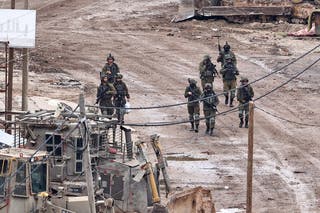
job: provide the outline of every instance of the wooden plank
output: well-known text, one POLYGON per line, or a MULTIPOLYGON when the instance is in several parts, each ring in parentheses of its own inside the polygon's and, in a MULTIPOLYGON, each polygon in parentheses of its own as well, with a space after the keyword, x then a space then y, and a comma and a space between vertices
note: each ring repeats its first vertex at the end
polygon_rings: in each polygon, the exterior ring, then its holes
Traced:
POLYGON ((291 15, 292 13, 292 7, 267 6, 262 6, 260 7, 254 6, 238 7, 226 6, 212 6, 208 7, 204 7, 197 11, 198 15, 203 16, 248 16, 255 15, 276 16, 280 16, 291 15))

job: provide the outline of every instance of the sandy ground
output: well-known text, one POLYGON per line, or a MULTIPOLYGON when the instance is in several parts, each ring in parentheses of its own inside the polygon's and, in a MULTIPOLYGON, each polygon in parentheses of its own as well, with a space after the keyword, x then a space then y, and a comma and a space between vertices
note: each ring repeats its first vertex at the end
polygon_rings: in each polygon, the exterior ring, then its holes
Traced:
MULTIPOLYGON (((318 44, 320 39, 315 38, 299 39, 286 36, 286 33, 305 27, 283 23, 271 23, 230 24, 223 20, 193 20, 181 23, 169 23, 178 10, 178 0, 160 0, 156 1, 140 0, 110 0, 106 1, 88 0, 33 0, 30 7, 37 10, 37 48, 31 51, 29 103, 30 108, 45 107, 47 98, 76 102, 80 92, 84 91, 89 104, 94 104, 96 89, 99 83, 99 72, 105 62, 106 57, 110 52, 114 55, 131 93, 131 105, 135 107, 164 105, 184 102, 183 93, 189 77, 198 78, 198 65, 204 55, 209 54, 215 59, 218 55, 216 38, 211 37, 219 32, 222 34, 221 44, 228 40, 237 56, 240 75, 248 76, 250 80, 257 79, 295 59, 318 44), (62 82, 80 82, 80 86, 65 86, 62 82)), ((275 92, 256 102, 258 107, 286 119, 311 125, 299 125, 278 119, 259 110, 255 110, 254 181, 253 212, 320 212, 320 153, 319 148, 320 126, 319 63, 301 76, 275 92)), ((134 127, 141 138, 147 139, 150 134, 159 133, 166 155, 172 159, 168 161, 170 175, 173 187, 177 189, 201 185, 212 189, 214 201, 217 210, 225 208, 245 208, 246 196, 247 129, 239 129, 237 113, 217 116, 215 137, 206 136, 203 121, 198 134, 188 131, 189 124, 184 124, 165 127, 134 127)), ((316 51, 280 72, 254 84, 255 97, 259 97, 287 80, 310 64, 319 56, 320 47, 316 51)), ((187 119, 186 105, 170 108, 132 111, 126 118, 126 123, 141 123, 163 121, 178 121, 187 119)), ((15 74, 15 107, 19 109, 21 89, 21 72, 17 70, 15 74)), ((220 93, 223 89, 221 79, 216 79, 214 86, 216 92, 220 93)), ((223 104, 224 98, 220 97, 219 112, 230 109, 223 104)), ((7 6, 9 1, 5 1, 3 8, 7 6)))

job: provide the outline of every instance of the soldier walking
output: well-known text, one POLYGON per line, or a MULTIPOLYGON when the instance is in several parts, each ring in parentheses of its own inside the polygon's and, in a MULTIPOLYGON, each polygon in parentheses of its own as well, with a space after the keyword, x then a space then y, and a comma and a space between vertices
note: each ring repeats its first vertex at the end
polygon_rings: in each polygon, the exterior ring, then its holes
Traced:
POLYGON ((240 120, 239 127, 242 128, 244 122, 243 121, 243 117, 245 117, 245 128, 248 128, 248 121, 249 105, 249 101, 251 101, 254 95, 254 93, 253 88, 249 85, 248 84, 249 81, 248 78, 244 77, 242 77, 240 81, 241 83, 240 87, 237 90, 237 99, 239 102, 239 116, 240 120))
MULTIPOLYGON (((236 57, 235 55, 231 50, 231 46, 226 42, 227 43, 223 46, 223 50, 219 51, 219 55, 217 59, 218 60, 216 61, 221 63, 221 67, 223 67, 226 63, 226 58, 229 57, 232 59, 232 62, 236 67, 237 63, 236 57)), ((220 50, 220 45, 219 48, 220 50)))
POLYGON ((120 109, 116 109, 117 118, 120 124, 122 124, 124 121, 125 108, 124 108, 127 101, 129 102, 130 97, 127 86, 126 85, 122 80, 123 76, 122 74, 118 73, 115 78, 114 86, 117 92, 114 98, 114 103, 115 107, 123 107, 120 109))
POLYGON ((219 100, 214 91, 211 84, 207 83, 205 86, 205 88, 203 94, 202 93, 201 98, 203 102, 203 110, 206 122, 206 134, 210 134, 211 136, 213 135, 213 131, 215 127, 215 118, 217 110, 217 105, 219 104, 219 100))
POLYGON ((211 58, 209 55, 205 55, 199 66, 200 76, 202 88, 204 91, 205 85, 208 83, 212 85, 210 86, 213 86, 214 78, 218 75, 219 75, 215 67, 217 66, 211 62, 211 58))
POLYGON ((235 65, 233 64, 232 59, 229 55, 227 58, 226 56, 226 62, 223 67, 220 71, 221 76, 222 74, 223 80, 223 87, 225 99, 225 103, 227 106, 229 99, 229 91, 230 93, 230 107, 233 107, 233 101, 235 96, 236 82, 236 75, 239 75, 239 72, 235 65))
POLYGON ((108 81, 108 77, 103 75, 100 86, 98 88, 97 93, 97 97, 96 104, 99 104, 101 111, 101 112, 103 115, 107 115, 111 118, 114 112, 114 109, 112 108, 103 108, 106 107, 113 107, 112 99, 113 97, 116 93, 116 91, 113 85, 108 81))
POLYGON ((102 77, 106 75, 108 76, 108 80, 110 83, 114 83, 115 79, 115 77, 120 71, 118 65, 115 63, 113 62, 115 61, 114 56, 111 55, 111 52, 107 58, 107 62, 104 66, 101 73, 100 72, 100 77, 102 77))
POLYGON ((184 98, 188 98, 188 103, 187 105, 190 123, 191 123, 191 127, 190 131, 193 131, 198 132, 199 122, 200 110, 199 103, 199 99, 201 95, 201 91, 199 87, 198 88, 196 84, 197 82, 193 79, 188 79, 189 84, 190 85, 186 87, 184 96, 186 97, 184 98))

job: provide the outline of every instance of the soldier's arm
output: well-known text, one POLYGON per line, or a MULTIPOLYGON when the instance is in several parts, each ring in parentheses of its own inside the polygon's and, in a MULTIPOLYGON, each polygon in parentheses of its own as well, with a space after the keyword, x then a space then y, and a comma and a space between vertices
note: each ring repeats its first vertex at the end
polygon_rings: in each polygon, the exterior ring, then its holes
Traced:
POLYGON ((222 68, 220 71, 220 74, 223 75, 224 75, 226 70, 224 69, 226 68, 222 68))
POLYGON ((240 89, 238 87, 237 92, 237 101, 241 102, 241 98, 240 89))
POLYGON ((198 94, 196 94, 199 98, 201 95, 201 91, 199 87, 197 87, 196 93, 198 94))
POLYGON ((128 100, 129 98, 130 100, 130 97, 127 86, 124 82, 124 86, 125 94, 128 100))
POLYGON ((232 51, 232 56, 234 64, 235 65, 237 65, 237 60, 235 55, 232 51))
POLYGON ((250 85, 250 93, 252 99, 254 96, 254 92, 252 87, 250 85))
POLYGON ((189 90, 188 87, 186 87, 184 95, 186 99, 187 98, 191 95, 188 94, 189 90))
POLYGON ((110 90, 106 92, 106 94, 115 95, 117 94, 117 92, 115 88, 112 84, 109 84, 109 86, 110 90))

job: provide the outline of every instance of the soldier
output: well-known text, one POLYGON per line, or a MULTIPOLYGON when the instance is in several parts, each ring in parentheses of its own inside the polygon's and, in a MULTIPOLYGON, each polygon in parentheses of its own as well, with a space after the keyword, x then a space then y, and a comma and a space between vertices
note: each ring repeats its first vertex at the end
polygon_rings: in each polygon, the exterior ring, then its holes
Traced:
POLYGON ((116 90, 117 93, 114 98, 114 105, 117 107, 123 107, 123 109, 116 109, 116 112, 118 120, 121 124, 123 123, 125 110, 124 108, 127 100, 129 102, 130 97, 127 86, 126 85, 122 80, 123 76, 122 74, 118 73, 115 78, 114 86, 116 90))
POLYGON ((215 67, 217 66, 213 64, 210 59, 212 58, 208 55, 205 55, 203 60, 200 64, 199 66, 200 76, 202 88, 204 91, 205 84, 210 83, 212 87, 213 86, 213 82, 216 75, 219 75, 215 67))
MULTIPOLYGON (((231 49, 230 45, 226 42, 227 43, 223 46, 223 50, 221 51, 219 51, 219 55, 217 59, 218 60, 216 61, 221 63, 221 67, 223 67, 224 66, 226 62, 226 58, 229 57, 232 59, 232 62, 236 67, 237 63, 236 57, 235 54, 229 49, 231 49)), ((219 48, 220 50, 220 45, 219 48)))
POLYGON ((106 75, 108 76, 108 80, 110 83, 114 83, 115 78, 116 74, 120 72, 118 65, 115 63, 114 62, 115 59, 114 58, 110 53, 108 57, 107 58, 107 62, 104 66, 101 73, 100 72, 100 77, 102 77, 106 75))
POLYGON ((188 104, 187 106, 189 115, 189 119, 191 123, 191 127, 190 131, 193 131, 198 132, 199 122, 200 109, 199 105, 199 101, 195 101, 198 100, 200 98, 201 92, 199 86, 198 88, 196 84, 197 82, 193 79, 188 79, 189 85, 185 90, 185 95, 184 93, 185 98, 188 98, 188 104))
POLYGON ((254 95, 254 93, 253 88, 249 85, 248 84, 249 81, 248 78, 244 77, 242 77, 240 81, 241 83, 240 87, 237 90, 237 99, 239 102, 239 116, 240 120, 239 127, 242 128, 243 124, 243 116, 245 116, 245 128, 248 128, 248 123, 249 101, 251 101, 254 95))
POLYGON ((232 59, 230 56, 227 56, 226 59, 226 63, 220 71, 220 73, 223 77, 223 87, 225 98, 225 103, 227 106, 229 99, 229 90, 230 92, 230 107, 233 107, 233 101, 235 96, 236 80, 236 75, 239 75, 239 72, 235 65, 233 64, 232 59))
POLYGON ((116 91, 113 85, 114 84, 109 83, 108 76, 103 76, 101 82, 100 86, 98 88, 97 93, 97 97, 96 104, 100 103, 99 104, 100 108, 103 115, 108 115, 111 119, 112 114, 113 116, 114 110, 113 108, 102 108, 105 107, 113 107, 112 99, 113 97, 116 93, 116 91))
POLYGON ((201 94, 201 98, 203 102, 203 108, 204 114, 206 121, 206 134, 209 134, 209 130, 210 131, 210 135, 213 135, 213 130, 215 126, 215 119, 217 108, 216 108, 219 103, 219 100, 214 91, 211 84, 207 83, 205 86, 205 89, 202 95, 201 94))

